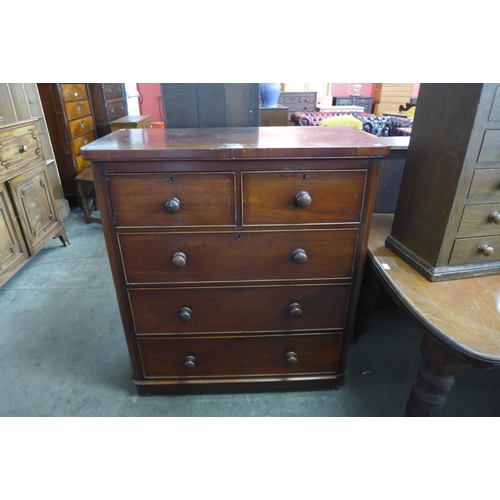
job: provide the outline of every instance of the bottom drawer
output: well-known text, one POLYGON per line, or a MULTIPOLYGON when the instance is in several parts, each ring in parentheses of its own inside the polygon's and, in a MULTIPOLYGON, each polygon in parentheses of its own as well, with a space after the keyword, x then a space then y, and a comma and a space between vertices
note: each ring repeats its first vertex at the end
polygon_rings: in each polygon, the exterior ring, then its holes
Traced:
POLYGON ((482 236, 484 237, 472 238, 468 238, 456 239, 454 244, 449 263, 451 265, 475 264, 480 263, 488 263, 498 261, 500 258, 500 236, 482 236))
POLYGON ((168 339, 162 338, 140 339, 138 342, 145 378, 186 377, 196 377, 282 375, 333 373, 336 369, 342 334, 301 334, 297 335, 238 337, 195 338, 168 339))

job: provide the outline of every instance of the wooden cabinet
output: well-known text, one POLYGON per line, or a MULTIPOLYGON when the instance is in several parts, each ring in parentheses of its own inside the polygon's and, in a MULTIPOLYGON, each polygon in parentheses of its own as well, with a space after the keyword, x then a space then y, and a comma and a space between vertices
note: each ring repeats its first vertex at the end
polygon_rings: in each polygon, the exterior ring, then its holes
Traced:
POLYGON ((110 123, 110 127, 112 132, 117 130, 129 128, 151 128, 150 115, 136 115, 128 116, 128 115, 121 118, 114 120, 110 123))
POLYGON ((317 92, 281 92, 277 104, 288 108, 288 120, 289 124, 293 125, 290 119, 291 114, 298 112, 313 112, 316 108, 317 92))
POLYGON ((133 380, 140 394, 201 391, 320 387, 340 387, 344 378, 374 196, 379 162, 390 151, 375 136, 338 127, 264 127, 260 128, 234 128, 119 130, 83 148, 83 156, 91 160, 104 230, 133 369, 133 380))
POLYGON ((362 106, 365 113, 371 113, 372 111, 373 99, 370 97, 353 96, 345 97, 332 96, 332 104, 335 106, 362 106))
POLYGON ((399 106, 404 105, 410 102, 413 85, 409 84, 383 83, 375 83, 374 100, 374 114, 379 115, 383 115, 384 113, 399 114, 399 106))
POLYGON ((414 122, 392 230, 386 245, 431 281, 437 281, 500 273, 500 168, 500 84, 421 84, 418 109, 414 122))
POLYGON ((74 180, 77 175, 91 164, 82 158, 79 150, 82 146, 95 140, 94 122, 87 83, 45 83, 37 84, 50 135, 65 196, 72 205, 77 206, 79 201, 76 185, 74 180))
POLYGON ((7 281, 52 238, 59 237, 64 244, 68 244, 64 228, 61 224, 59 215, 43 154, 39 135, 35 119, 21 122, 0 123, 0 287, 7 281))
POLYGON ((94 117, 97 137, 101 137, 110 133, 112 130, 111 122, 120 118, 127 116, 128 112, 124 84, 122 83, 89 83, 90 99, 92 103, 94 117))

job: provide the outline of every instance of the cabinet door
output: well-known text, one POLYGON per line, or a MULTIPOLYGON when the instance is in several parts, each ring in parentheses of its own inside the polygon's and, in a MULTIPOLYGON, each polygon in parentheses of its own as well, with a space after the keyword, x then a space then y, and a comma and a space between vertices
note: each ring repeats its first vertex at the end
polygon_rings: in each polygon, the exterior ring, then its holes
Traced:
POLYGON ((0 287, 28 260, 28 253, 17 221, 9 197, 5 184, 0 184, 0 287))
POLYGON ((9 181, 13 200, 16 209, 20 217, 20 222, 30 254, 32 255, 42 248, 55 234, 58 229, 58 216, 45 164, 41 164, 31 170, 9 181))

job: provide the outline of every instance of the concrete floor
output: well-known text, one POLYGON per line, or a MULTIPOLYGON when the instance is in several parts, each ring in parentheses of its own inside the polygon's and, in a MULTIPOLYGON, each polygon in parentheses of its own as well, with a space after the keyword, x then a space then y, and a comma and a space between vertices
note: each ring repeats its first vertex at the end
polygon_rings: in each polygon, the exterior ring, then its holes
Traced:
MULTIPOLYGON (((419 353, 420 331, 396 308, 377 309, 373 314, 371 328, 351 350, 346 385, 339 390, 275 393, 138 397, 130 380, 131 371, 101 226, 97 224, 85 225, 81 209, 74 208, 64 224, 71 245, 66 248, 56 238, 0 289, 1 320, 0 325, 0 416, 174 416, 241 417, 245 416, 306 417, 395 417, 403 415, 407 398, 421 362, 419 353)), ((500 371, 473 369, 469 373, 458 377, 441 416, 500 416, 500 371)))

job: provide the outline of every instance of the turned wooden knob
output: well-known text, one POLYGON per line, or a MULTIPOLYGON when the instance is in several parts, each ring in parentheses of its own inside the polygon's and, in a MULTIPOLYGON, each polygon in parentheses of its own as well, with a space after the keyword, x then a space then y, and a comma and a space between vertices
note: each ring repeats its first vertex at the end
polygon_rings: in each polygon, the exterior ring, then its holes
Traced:
POLYGON ((187 307, 183 307, 180 311, 179 316, 180 320, 184 322, 186 322, 190 321, 192 316, 192 312, 191 309, 187 307))
POLYGON ((28 146, 26 145, 21 145, 19 149, 19 150, 21 153, 29 151, 28 150, 28 146))
POLYGON ((485 256, 487 257, 492 255, 494 250, 493 247, 490 246, 486 244, 484 244, 479 248, 479 252, 485 256))
POLYGON ((194 356, 186 356, 184 360, 184 366, 186 370, 193 370, 195 367, 196 360, 194 356))
POLYGON ((295 263, 296 263, 300 265, 306 263, 308 258, 306 252, 302 249, 297 249, 292 252, 292 257, 295 263))
POLYGON ((296 203, 299 207, 304 208, 308 207, 312 203, 312 199, 310 195, 305 191, 300 191, 300 192, 296 194, 295 199, 296 203))
POLYGON ((286 361, 289 366, 294 366, 298 364, 298 360, 297 356, 295 352, 288 352, 286 355, 286 361))
POLYGON ((293 303, 289 305, 289 312, 292 317, 298 317, 302 316, 303 313, 301 305, 297 303, 293 303))
POLYGON ((500 212, 494 211, 496 212, 491 213, 489 217, 489 221, 494 223, 498 225, 499 223, 500 225, 500 212))
POLYGON ((164 206, 167 212, 173 214, 178 212, 180 208, 180 201, 178 198, 172 197, 167 200, 164 206))
POLYGON ((186 265, 187 261, 187 257, 184 253, 180 252, 176 252, 173 256, 172 261, 172 265, 177 268, 182 268, 186 265))

